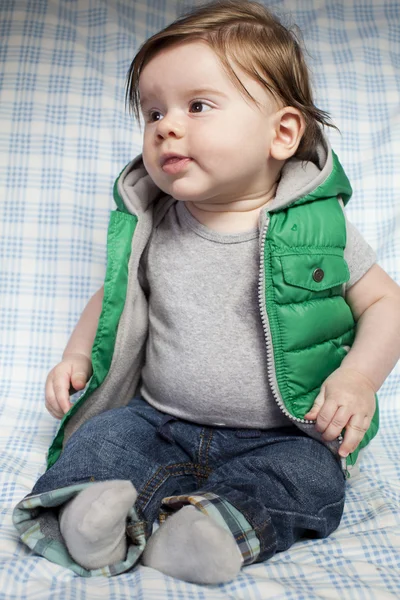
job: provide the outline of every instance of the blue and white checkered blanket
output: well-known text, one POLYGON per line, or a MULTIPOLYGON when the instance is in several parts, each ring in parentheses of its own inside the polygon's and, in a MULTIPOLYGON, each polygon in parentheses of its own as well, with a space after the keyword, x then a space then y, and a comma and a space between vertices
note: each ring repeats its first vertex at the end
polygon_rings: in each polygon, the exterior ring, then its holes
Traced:
MULTIPOLYGON (((223 599, 391 599, 400 598, 400 368, 395 369, 380 391, 381 431, 364 454, 359 471, 349 482, 345 512, 341 525, 329 539, 303 541, 266 563, 246 567, 234 583, 221 586, 196 586, 174 580, 144 566, 112 579, 84 579, 35 555, 20 542, 11 521, 12 507, 28 493, 45 467, 45 454, 59 424, 45 411, 43 386, 48 371, 60 358, 64 346, 88 298, 102 283, 105 270, 106 232, 109 210, 113 208, 112 183, 122 168, 141 148, 141 134, 124 108, 124 81, 132 56, 143 41, 189 7, 201 3, 192 0, 0 0, 0 341, 0 600, 50 600, 111 598, 216 600, 223 599)), ((332 144, 353 184, 354 194, 347 211, 350 218, 377 251, 379 263, 395 279, 400 282, 400 5, 398 0, 264 0, 287 22, 295 21, 302 29, 308 50, 318 106, 330 112, 341 133, 329 132, 332 144)))

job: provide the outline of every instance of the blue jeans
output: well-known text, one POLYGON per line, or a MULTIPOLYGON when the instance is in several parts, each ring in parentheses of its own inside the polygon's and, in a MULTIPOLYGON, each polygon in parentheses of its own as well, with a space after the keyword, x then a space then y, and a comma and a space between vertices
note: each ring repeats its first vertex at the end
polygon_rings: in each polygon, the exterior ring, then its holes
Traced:
POLYGON ((339 461, 326 446, 304 434, 295 426, 266 430, 261 430, 207 427, 171 417, 153 408, 141 398, 135 398, 128 406, 104 412, 88 421, 72 435, 58 460, 37 482, 32 492, 36 494, 84 482, 117 479, 131 480, 139 494, 135 506, 140 519, 145 522, 146 536, 151 535, 152 525, 160 514, 164 515, 186 503, 193 503, 199 508, 212 505, 211 516, 217 513, 232 531, 244 556, 244 564, 264 560, 286 549, 302 537, 324 538, 338 527, 344 507, 345 480, 339 461), (253 534, 258 549, 245 552, 241 546, 244 529, 253 534), (235 515, 235 528, 228 515, 235 515))

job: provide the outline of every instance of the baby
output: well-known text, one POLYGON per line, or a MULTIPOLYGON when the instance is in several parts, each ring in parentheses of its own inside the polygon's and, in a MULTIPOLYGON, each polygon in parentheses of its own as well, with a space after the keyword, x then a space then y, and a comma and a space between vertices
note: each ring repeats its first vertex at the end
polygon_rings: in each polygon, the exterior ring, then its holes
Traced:
POLYGON ((89 301, 67 345, 61 362, 47 375, 46 407, 62 424, 48 455, 48 469, 13 513, 22 538, 33 550, 83 575, 118 574, 132 567, 138 560, 169 575, 192 582, 216 584, 234 579, 243 565, 268 559, 303 537, 326 537, 339 526, 344 504, 345 480, 361 449, 372 439, 378 428, 376 393, 400 356, 400 288, 376 263, 374 252, 344 216, 343 208, 351 196, 351 186, 321 127, 329 124, 328 115, 314 106, 304 57, 295 36, 259 3, 223 0, 200 7, 147 40, 135 57, 129 71, 127 97, 137 117, 145 118, 143 152, 122 171, 113 190, 118 209, 111 216, 108 237, 108 266, 104 285, 89 301), (88 390, 71 406, 69 389, 80 390, 88 390), (157 517, 161 526, 152 533, 157 517))

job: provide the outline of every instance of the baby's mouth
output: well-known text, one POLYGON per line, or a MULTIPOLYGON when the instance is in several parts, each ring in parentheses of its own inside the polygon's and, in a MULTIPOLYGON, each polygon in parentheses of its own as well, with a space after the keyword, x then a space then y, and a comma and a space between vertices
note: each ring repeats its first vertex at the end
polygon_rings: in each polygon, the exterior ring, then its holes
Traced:
POLYGON ((175 174, 181 171, 186 168, 186 166, 193 160, 189 157, 175 155, 171 156, 165 158, 162 162, 162 170, 167 173, 171 174, 175 174))

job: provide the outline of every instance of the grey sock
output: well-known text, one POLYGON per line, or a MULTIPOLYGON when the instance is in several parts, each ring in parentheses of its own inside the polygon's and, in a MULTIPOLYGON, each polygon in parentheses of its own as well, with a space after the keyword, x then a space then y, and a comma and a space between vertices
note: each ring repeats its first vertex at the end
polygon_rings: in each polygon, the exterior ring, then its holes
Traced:
POLYGON ((137 493, 131 482, 123 480, 114 480, 110 481, 97 482, 85 489, 63 507, 60 512, 60 529, 69 552, 73 559, 86 569, 94 569, 103 567, 124 559, 127 551, 127 542, 125 534, 125 528, 126 518, 130 509, 136 501, 137 493))
POLYGON ((235 578, 239 572, 243 561, 239 548, 232 534, 218 525, 215 521, 192 506, 185 506, 169 518, 149 539, 142 557, 142 561, 145 566, 152 567, 170 576, 190 582, 208 584, 216 584, 228 582, 235 578))

